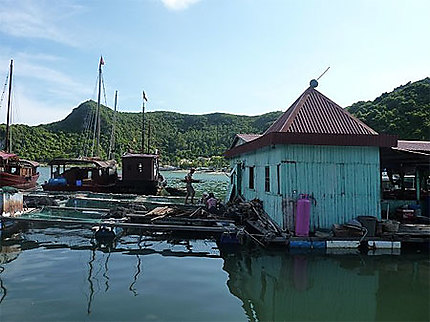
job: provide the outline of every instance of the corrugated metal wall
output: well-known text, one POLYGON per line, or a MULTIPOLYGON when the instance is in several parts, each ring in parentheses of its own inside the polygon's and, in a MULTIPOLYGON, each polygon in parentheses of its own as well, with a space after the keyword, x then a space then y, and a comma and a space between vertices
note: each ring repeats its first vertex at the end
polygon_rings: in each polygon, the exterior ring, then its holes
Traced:
POLYGON ((360 215, 370 215, 380 218, 380 184, 379 151, 378 147, 321 146, 301 145, 279 145, 261 149, 232 160, 233 165, 240 161, 243 165, 241 186, 242 193, 247 200, 257 198, 263 201, 266 212, 280 224, 285 227, 293 228, 294 218, 292 203, 301 194, 310 194, 315 198, 316 204, 311 207, 311 230, 318 228, 329 228, 336 223, 344 223, 360 215), (255 189, 249 189, 249 166, 255 166, 255 189), (270 176, 271 192, 265 192, 265 166, 270 166, 270 176), (280 165, 280 194, 278 194, 277 165, 280 165))

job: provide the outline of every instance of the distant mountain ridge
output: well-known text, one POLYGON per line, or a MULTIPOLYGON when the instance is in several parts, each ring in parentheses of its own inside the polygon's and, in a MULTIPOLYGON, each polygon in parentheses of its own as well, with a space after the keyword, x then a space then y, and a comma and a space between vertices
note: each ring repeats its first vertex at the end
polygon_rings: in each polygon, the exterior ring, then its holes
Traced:
MULTIPOLYGON (((278 111, 256 116, 248 116, 223 113, 214 113, 202 115, 191 115, 172 112, 157 111, 146 113, 146 129, 151 126, 151 136, 150 143, 152 153, 158 148, 163 164, 178 165, 188 160, 188 165, 204 165, 220 166, 226 163, 221 156, 229 147, 235 134, 240 133, 263 133, 283 112, 278 111)), ((384 93, 373 101, 358 102, 346 109, 378 132, 396 134, 402 139, 430 140, 430 77, 422 80, 401 86, 388 93, 384 93)), ((13 150, 25 158, 41 161, 48 161, 55 157, 74 157, 82 155, 86 130, 93 121, 91 117, 96 109, 96 103, 90 100, 79 104, 64 120, 37 126, 13 125, 13 150)), ((140 151, 141 142, 141 113, 118 112, 116 127, 116 159, 125 151, 140 151)), ((101 135, 102 157, 106 157, 109 144, 113 117, 113 110, 105 106, 101 106, 101 135)), ((0 125, 0 137, 5 137, 4 125, 0 125)))
POLYGON ((346 109, 375 130, 380 132, 398 135, 399 139, 410 140, 430 140, 430 78, 427 77, 422 80, 397 87, 391 92, 383 94, 372 101, 361 101, 353 104, 346 109))
MULTIPOLYGON (((205 165, 209 162, 216 163, 209 165, 218 166, 226 163, 221 156, 230 145, 235 133, 261 133, 280 115, 281 111, 268 113, 257 116, 248 116, 223 113, 214 113, 202 115, 192 115, 162 111, 145 113, 146 129, 147 131, 150 123, 151 135, 150 142, 152 153, 156 149, 160 152, 163 163, 178 165, 184 160, 193 160, 195 165, 205 165)), ((90 100, 79 104, 64 120, 36 126, 14 125, 14 133, 15 149, 23 157, 43 161, 48 161, 55 157, 75 157, 82 154, 83 138, 88 128, 94 121, 91 117, 94 113, 97 106, 96 102, 90 100)), ((140 151, 141 143, 142 113, 118 112, 116 124, 116 155, 117 159, 124 151, 140 151)), ((107 157, 107 148, 109 144, 114 112, 111 108, 101 105, 101 132, 102 158, 107 157)), ((5 130, 0 126, 0 135, 5 130)), ((145 141, 149 138, 146 134, 145 141)))

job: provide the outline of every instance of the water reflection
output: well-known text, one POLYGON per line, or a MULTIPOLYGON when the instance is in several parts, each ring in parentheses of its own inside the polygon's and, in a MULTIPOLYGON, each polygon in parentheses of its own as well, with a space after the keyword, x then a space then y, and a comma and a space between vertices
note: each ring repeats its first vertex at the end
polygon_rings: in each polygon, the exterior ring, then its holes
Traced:
POLYGON ((263 251, 254 253, 244 252, 223 252, 224 270, 229 274, 228 289, 241 300, 248 319, 252 321, 311 320, 429 320, 429 261, 427 256, 417 255, 387 256, 375 256, 353 255, 332 256, 313 254, 297 254, 289 255, 284 253, 263 251))
POLYGON ((87 314, 91 314, 92 303, 94 299, 96 293, 94 285, 98 285, 99 281, 97 277, 101 269, 103 269, 102 276, 105 281, 105 287, 104 292, 107 293, 110 287, 109 284, 109 279, 110 279, 108 274, 109 270, 108 264, 112 249, 114 248, 115 244, 113 240, 109 241, 111 242, 93 240, 92 239, 91 244, 92 245, 90 250, 91 254, 88 263, 88 275, 87 279, 89 287, 88 301, 87 308, 87 314), (98 271, 95 271, 94 264, 96 260, 96 252, 100 250, 103 255, 107 254, 105 259, 103 263, 98 266, 100 266, 98 271))
POLYGON ((0 305, 7 296, 7 289, 2 277, 2 276, 6 269, 6 264, 11 262, 17 259, 21 251, 21 246, 14 241, 21 236, 17 233, 13 233, 13 234, 2 236, 0 243, 0 305))
POLYGON ((233 251, 218 247, 213 241, 177 239, 170 235, 160 234, 147 235, 141 231, 128 231, 111 243, 97 243, 90 229, 70 226, 66 229, 57 227, 45 228, 34 227, 1 241, 1 258, 8 258, 0 264, 0 303, 4 320, 25 320, 36 307, 38 320, 189 320, 310 320, 429 320, 428 306, 430 285, 429 278, 430 265, 428 255, 414 254, 396 256, 344 255, 309 254, 237 249, 233 251))
POLYGON ((141 271, 141 259, 139 255, 140 252, 141 253, 142 247, 142 235, 139 235, 138 241, 137 243, 139 251, 136 255, 137 261, 136 268, 136 272, 133 277, 133 281, 130 285, 129 289, 136 297, 138 294, 138 293, 135 287, 137 281, 141 271))

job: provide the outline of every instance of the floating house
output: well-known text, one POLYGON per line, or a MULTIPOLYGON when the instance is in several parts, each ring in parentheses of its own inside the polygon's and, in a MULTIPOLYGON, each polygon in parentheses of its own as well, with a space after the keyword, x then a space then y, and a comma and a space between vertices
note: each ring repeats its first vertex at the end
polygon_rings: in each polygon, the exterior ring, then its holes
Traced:
POLYGON ((430 217, 430 141, 411 141, 399 140, 397 147, 385 148, 381 149, 382 187, 382 209, 384 216, 388 216, 398 218, 400 214, 398 213, 399 207, 406 207, 410 210, 419 210, 414 212, 420 214, 426 217, 430 217))
POLYGON ((313 80, 310 87, 304 91, 294 103, 261 135, 237 135, 231 147, 225 154, 233 168, 230 189, 231 195, 239 194, 247 200, 260 199, 267 214, 282 227, 295 232, 295 217, 297 201, 301 196, 310 201, 310 231, 323 228, 331 228, 333 224, 345 223, 359 216, 370 216, 381 217, 380 162, 380 149, 398 146, 396 136, 380 134, 350 114, 334 102, 315 89, 317 82, 313 80))

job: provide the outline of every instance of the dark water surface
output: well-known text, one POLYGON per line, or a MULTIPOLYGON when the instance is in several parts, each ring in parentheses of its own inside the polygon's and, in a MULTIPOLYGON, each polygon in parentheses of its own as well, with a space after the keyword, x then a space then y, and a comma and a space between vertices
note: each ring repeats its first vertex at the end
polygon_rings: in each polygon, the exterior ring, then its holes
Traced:
POLYGON ((7 321, 196 321, 219 321, 344 320, 373 321, 378 320, 429 321, 429 273, 430 265, 428 254, 411 253, 397 256, 389 255, 374 256, 364 255, 289 254, 284 251, 271 251, 244 249, 220 249, 215 242, 208 240, 183 241, 159 236, 122 235, 112 246, 95 245, 90 229, 74 227, 62 228, 41 228, 31 227, 9 236, 3 235, 1 241, 0 266, 0 321, 7 321))

